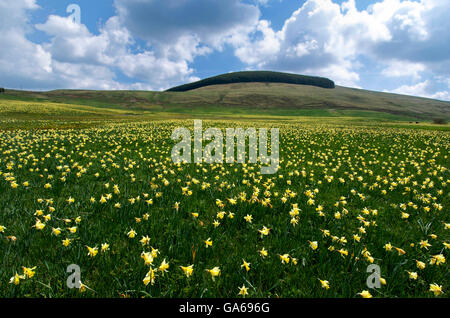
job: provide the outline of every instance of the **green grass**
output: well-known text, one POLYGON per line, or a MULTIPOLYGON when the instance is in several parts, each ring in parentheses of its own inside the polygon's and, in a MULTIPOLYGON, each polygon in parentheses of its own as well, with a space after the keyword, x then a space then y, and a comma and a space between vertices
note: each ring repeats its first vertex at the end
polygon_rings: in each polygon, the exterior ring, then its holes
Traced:
POLYGON ((95 122, 85 128, 4 130, 0 134, 0 225, 7 228, 0 235, 0 297, 216 297, 238 297, 239 287, 246 285, 251 297, 361 297, 357 294, 368 289, 374 297, 436 297, 429 290, 431 283, 441 285, 448 298, 449 274, 447 263, 437 266, 429 263, 433 255, 449 256, 443 242, 449 243, 448 184, 450 175, 448 169, 449 134, 445 131, 400 128, 409 124, 389 123, 378 126, 372 121, 352 126, 345 120, 324 120, 320 116, 284 119, 274 118, 267 120, 242 119, 204 122, 204 127, 279 127, 281 136, 281 167, 275 175, 259 176, 260 165, 175 165, 169 156, 174 142, 169 138, 175 126, 192 128, 192 120, 124 120, 95 122), (156 271, 164 259, 171 265, 166 273, 157 272, 154 284, 144 285, 143 280, 151 266, 145 265, 140 253, 151 251, 152 246, 160 251, 152 266, 156 271), (368 259, 362 253, 366 247, 387 283, 379 291, 366 287, 368 259), (83 292, 66 288, 66 267, 76 263, 82 268, 81 281, 92 289, 83 292), (19 285, 10 284, 9 280, 15 273, 22 274, 22 266, 36 268, 34 277, 21 280, 19 285), (100 248, 107 241, 111 249, 90 258, 87 246, 100 248), (193 277, 187 278, 179 267, 193 264, 193 277), (299 207, 298 225, 291 224, 293 204, 299 207), (214 280, 206 270, 219 266, 222 274, 214 280), (404 255, 383 248, 388 243, 405 251, 404 255), (33 228, 38 218, 47 225, 42 231, 33 228), (290 254, 290 264, 282 264, 279 254, 290 254), (149 246, 143 246, 139 241, 145 234, 151 238, 149 246), (330 290, 322 289, 319 279, 330 281, 330 290), (258 231, 265 226, 271 229, 269 235, 262 237, 258 231), (427 263, 424 271, 417 268, 416 259, 427 263), (249 273, 242 268, 243 258, 251 264, 249 273), (420 240, 429 240, 429 249, 420 248, 420 240), (418 273, 418 280, 409 279, 407 271, 418 273), (257 252, 264 247, 270 253, 264 258, 257 252), (318 248, 314 250, 309 247, 309 241, 318 241, 318 248), (134 239, 126 235, 132 228, 138 233, 134 239), (61 244, 66 237, 73 240, 67 248, 61 244), (63 230, 59 236, 52 235, 52 227, 63 230), (206 249, 204 241, 210 237, 214 244, 206 249), (66 228, 77 225, 77 233, 71 234, 66 228), (253 215, 252 224, 243 220, 246 215, 253 215), (184 186, 193 192, 190 196, 182 193, 184 186), (103 204, 99 199, 108 194, 112 196, 103 204), (308 202, 308 190, 312 191, 314 202, 308 202), (340 256, 338 249, 345 249, 349 255, 340 256), (222 220, 218 215, 221 210, 227 212, 222 220), (323 207, 323 217, 317 212, 319 206, 323 207), (34 215, 38 209, 44 211, 42 216, 34 215), (330 231, 331 236, 322 235, 325 229, 330 231), (44 215, 50 215, 52 220, 44 221, 44 215), (409 213, 409 218, 402 218, 402 212, 409 213), (359 242, 354 240, 355 233, 361 237, 359 242), (213 226, 216 219, 221 223, 218 227, 213 226), (346 238, 346 243, 332 238, 346 238), (246 194, 245 200, 239 199, 242 193, 246 194), (217 206, 217 198, 225 205, 217 206), (193 212, 199 213, 198 219, 192 216, 193 212), (179 211, 173 207, 179 201, 179 211), (236 204, 229 202, 234 197, 236 204))

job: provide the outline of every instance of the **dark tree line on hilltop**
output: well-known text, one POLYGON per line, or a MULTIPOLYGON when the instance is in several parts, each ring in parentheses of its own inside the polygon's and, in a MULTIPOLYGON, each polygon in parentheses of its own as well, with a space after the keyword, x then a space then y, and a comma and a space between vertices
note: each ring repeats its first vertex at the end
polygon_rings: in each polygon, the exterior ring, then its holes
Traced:
POLYGON ((218 76, 212 77, 195 82, 186 84, 168 89, 169 92, 183 92, 207 86, 214 85, 253 82, 258 82, 269 83, 267 82, 307 85, 315 86, 323 88, 335 88, 335 83, 331 80, 326 78, 277 72, 265 71, 246 71, 244 72, 239 72, 224 74, 218 76))

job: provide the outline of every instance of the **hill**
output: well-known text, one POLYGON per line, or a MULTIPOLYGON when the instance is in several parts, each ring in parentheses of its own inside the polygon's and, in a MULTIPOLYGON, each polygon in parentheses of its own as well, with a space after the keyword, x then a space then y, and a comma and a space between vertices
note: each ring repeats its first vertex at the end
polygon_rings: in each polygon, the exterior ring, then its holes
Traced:
POLYGON ((84 114, 111 116, 139 116, 143 114, 158 116, 198 117, 203 116, 214 118, 233 117, 294 117, 298 116, 307 117, 335 118, 339 117, 364 118, 379 121, 429 121, 436 119, 450 120, 450 103, 431 99, 336 86, 332 89, 306 85, 279 83, 260 83, 249 82, 217 85, 210 85, 184 92, 126 91, 57 90, 46 92, 7 90, 0 95, 0 111, 4 118, 31 117, 41 112, 45 118, 51 118, 50 114, 55 114, 55 104, 64 104, 64 116, 76 113, 80 119, 84 114), (81 109, 80 106, 89 106, 89 109, 81 109), (54 110, 50 112, 46 111, 50 106, 54 110))
POLYGON ((329 79, 321 77, 308 76, 295 74, 277 72, 267 71, 244 71, 242 72, 234 72, 220 75, 208 78, 195 82, 186 84, 172 88, 166 91, 173 92, 183 92, 200 88, 207 86, 240 83, 282 83, 314 86, 324 88, 334 88, 335 86, 334 82, 329 79))

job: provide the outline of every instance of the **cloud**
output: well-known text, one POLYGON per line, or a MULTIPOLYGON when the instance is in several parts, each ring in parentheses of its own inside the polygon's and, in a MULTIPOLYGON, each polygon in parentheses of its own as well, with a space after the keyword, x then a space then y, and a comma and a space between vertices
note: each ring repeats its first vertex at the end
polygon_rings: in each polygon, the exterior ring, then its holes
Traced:
POLYGON ((240 0, 219 1, 215 0, 175 1, 148 1, 134 0, 128 1, 116 0, 114 4, 117 10, 117 15, 110 18, 99 29, 97 34, 93 34, 85 25, 77 23, 69 17, 50 15, 45 22, 34 26, 38 30, 48 35, 50 40, 40 45, 27 40, 27 33, 34 30, 29 21, 30 12, 39 8, 35 0, 1 1, 0 10, 0 33, 5 34, 2 39, 5 46, 0 52, 0 80, 9 86, 19 88, 25 86, 30 89, 63 88, 90 88, 108 89, 141 87, 158 90, 167 88, 175 84, 197 80, 191 65, 196 57, 208 54, 215 50, 221 50, 225 44, 239 41, 245 31, 258 21, 260 12, 256 5, 244 3, 240 0), (135 43, 139 40, 146 41, 147 47, 137 49, 135 43), (133 82, 126 84, 117 79, 125 76, 133 82))
POLYGON ((418 96, 442 100, 450 100, 450 95, 449 91, 435 91, 432 82, 428 80, 411 85, 403 85, 395 89, 387 92, 389 92, 401 94, 418 96))
POLYGON ((160 45, 177 43, 182 37, 193 36, 200 42, 208 46, 219 47, 223 44, 225 39, 243 31, 257 24, 260 13, 257 6, 244 3, 240 0, 186 0, 182 1, 176 0, 167 0, 163 1, 151 0, 146 1, 138 0, 114 0, 120 22, 135 36, 151 43, 160 45))
POLYGON ((250 40, 247 36, 234 43, 237 47, 235 54, 242 61, 248 64, 255 64, 262 67, 266 61, 270 59, 273 56, 278 54, 280 50, 280 46, 281 42, 277 35, 270 27, 270 22, 264 20, 260 20, 253 33, 260 33, 260 38, 250 40))
POLYGON ((419 63, 414 63, 406 61, 393 60, 389 65, 389 66, 382 70, 381 74, 387 77, 411 77, 416 80, 421 79, 420 73, 426 71, 426 65, 419 63))
POLYGON ((157 53, 151 50, 144 50, 138 53, 133 53, 131 48, 135 42, 134 36, 119 22, 119 17, 113 16, 100 28, 98 35, 92 34, 85 25, 76 23, 69 17, 50 15, 44 23, 36 25, 36 29, 46 33, 50 38, 49 42, 37 44, 27 40, 27 34, 33 30, 28 18, 29 11, 39 8, 34 1, 26 0, 10 1, 11 7, 1 2, 0 7, 6 11, 0 11, 0 31, 3 35, 2 42, 4 46, 0 52, 0 81, 8 87, 42 90, 54 88, 125 89, 151 89, 156 90, 168 88, 174 83, 197 80, 198 78, 191 75, 194 71, 189 65, 196 55, 206 54, 208 49, 199 48, 196 41, 188 37, 181 37, 172 46, 166 46, 157 53), (118 74, 123 74, 136 82, 124 83, 118 81, 118 74))
POLYGON ((367 12, 358 12, 353 1, 346 2, 342 7, 329 0, 308 0, 286 20, 281 30, 276 33, 266 25, 257 27, 252 34, 260 34, 256 40, 242 41, 236 49, 236 56, 244 62, 255 65, 260 68, 269 68, 284 71, 324 75, 334 78, 338 84, 344 84, 356 86, 359 79, 359 74, 355 71, 358 67, 357 57, 366 39, 376 40, 389 38, 389 34, 387 29, 373 20, 367 12), (268 42, 273 50, 267 50, 267 54, 261 54, 257 47, 268 42))
MULTIPOLYGON (((261 23, 250 32, 245 41, 235 43, 235 55, 243 62, 254 68, 262 69, 266 68, 331 77, 340 85, 359 86, 360 74, 368 67, 361 62, 364 58, 375 62, 381 70, 380 75, 388 78, 411 77, 416 80, 420 80, 423 73, 431 70, 434 75, 450 75, 450 68, 441 67, 450 64, 450 20, 445 13, 450 9, 450 2, 443 0, 410 1, 390 0, 380 1, 361 11, 357 9, 354 0, 350 0, 339 5, 329 0, 308 0, 286 20, 281 30, 277 31, 271 29, 269 24, 261 25, 261 23)), ((377 68, 371 64, 372 69, 377 68)))
POLYGON ((389 1, 385 0, 372 6, 371 13, 377 20, 382 22, 389 30, 391 39, 374 43, 373 50, 374 55, 386 59, 392 58, 416 62, 431 62, 448 60, 450 48, 450 21, 448 18, 448 11, 450 8, 450 3, 446 0, 423 0, 419 2, 393 0, 389 1))
POLYGON ((4 83, 16 87, 20 87, 26 82, 37 83, 45 78, 52 72, 51 63, 51 55, 43 49, 41 45, 35 44, 27 40, 26 36, 32 29, 26 24, 21 21, 28 21, 29 18, 26 12, 30 10, 36 10, 38 7, 34 1, 24 0, 19 0, 10 2, 0 1, 0 28, 2 47, 0 50, 0 83, 4 83))

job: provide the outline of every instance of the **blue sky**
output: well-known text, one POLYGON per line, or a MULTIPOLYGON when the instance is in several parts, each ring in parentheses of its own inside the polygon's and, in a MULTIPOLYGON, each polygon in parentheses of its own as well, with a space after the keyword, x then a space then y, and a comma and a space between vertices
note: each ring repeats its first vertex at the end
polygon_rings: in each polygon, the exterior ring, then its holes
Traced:
POLYGON ((272 70, 330 77, 339 85, 450 100, 450 2, 446 0, 377 0, 163 0, 1 0, 0 5, 0 29, 3 45, 0 51, 0 87, 38 90, 46 90, 62 88, 103 89, 137 89, 162 90, 172 86, 227 72, 243 70, 272 70), (80 7, 80 22, 66 10, 71 3, 80 7))

